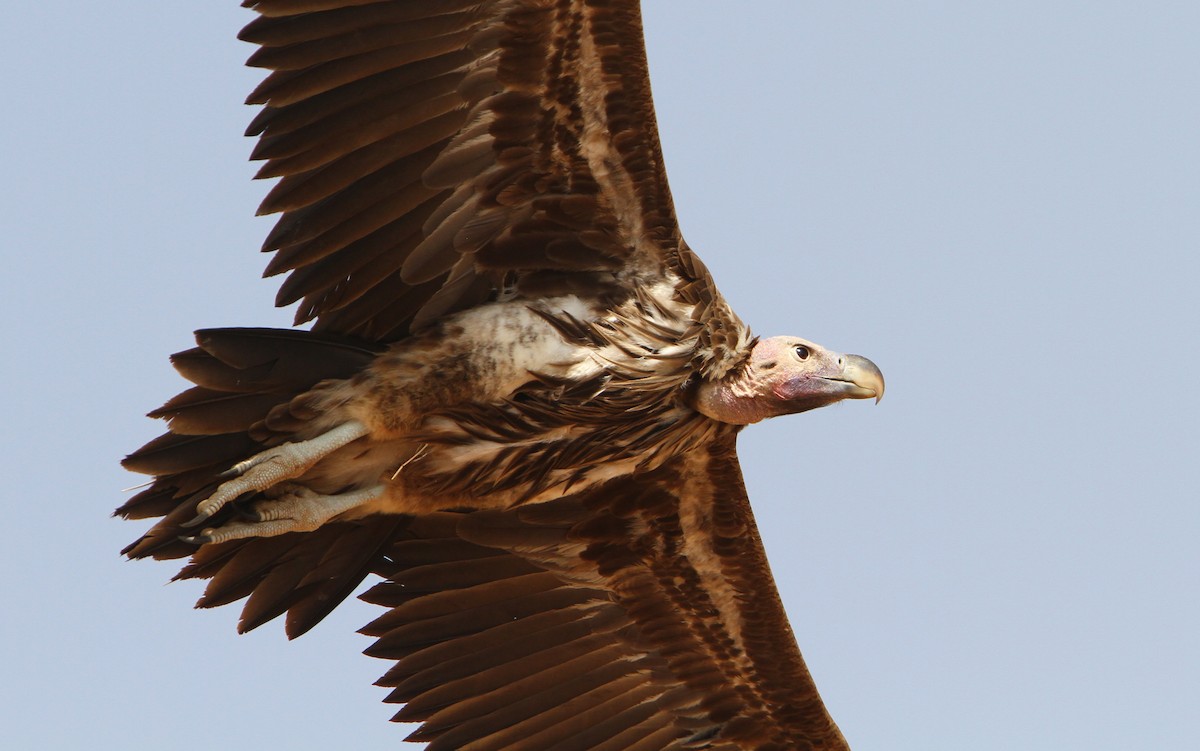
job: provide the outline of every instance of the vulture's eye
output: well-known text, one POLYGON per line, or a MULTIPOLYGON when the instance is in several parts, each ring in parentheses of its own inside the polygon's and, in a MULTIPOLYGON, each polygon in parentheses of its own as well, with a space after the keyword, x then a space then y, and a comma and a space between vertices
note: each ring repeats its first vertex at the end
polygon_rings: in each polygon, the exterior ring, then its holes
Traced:
POLYGON ((794 351, 799 360, 806 360, 811 355, 809 348, 803 345, 797 345, 794 347, 794 351))

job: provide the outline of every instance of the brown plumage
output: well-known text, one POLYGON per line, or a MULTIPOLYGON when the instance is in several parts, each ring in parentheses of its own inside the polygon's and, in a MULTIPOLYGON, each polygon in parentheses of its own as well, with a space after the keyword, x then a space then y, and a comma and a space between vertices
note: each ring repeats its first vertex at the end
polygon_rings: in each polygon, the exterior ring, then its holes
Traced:
POLYGON ((883 379, 872 363, 791 337, 757 340, 729 308, 677 228, 655 129, 637 3, 626 0, 262 0, 241 38, 260 45, 249 64, 272 71, 248 100, 265 106, 250 126, 264 177, 281 177, 260 210, 282 215, 263 247, 274 252, 267 273, 287 273, 277 303, 298 302, 297 323, 313 320, 312 330, 208 329, 172 362, 195 385, 150 414, 167 420, 171 431, 128 456, 125 466, 155 479, 117 513, 159 521, 124 551, 132 557, 192 558, 176 577, 208 579, 201 607, 245 601, 239 626, 244 632, 285 613, 289 637, 308 631, 372 574, 384 579, 362 597, 389 610, 363 630, 378 639, 368 652, 396 663, 381 680, 403 719, 423 723, 413 737, 437 749, 846 749, 804 665, 779 602, 743 486, 733 444, 743 425, 845 399, 882 396, 883 379))

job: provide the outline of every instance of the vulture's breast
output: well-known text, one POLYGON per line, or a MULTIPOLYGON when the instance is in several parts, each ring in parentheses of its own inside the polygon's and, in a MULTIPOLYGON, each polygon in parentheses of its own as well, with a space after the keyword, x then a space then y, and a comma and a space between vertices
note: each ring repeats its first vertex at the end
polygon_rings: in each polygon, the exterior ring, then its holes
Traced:
POLYGON ((451 503, 465 505, 533 502, 655 467, 707 438, 714 424, 686 404, 682 390, 694 374, 691 364, 697 344, 690 311, 659 290, 651 290, 618 306, 603 309, 575 295, 534 302, 517 300, 479 307, 453 318, 434 335, 398 345, 377 360, 362 387, 366 394, 355 417, 370 425, 375 443, 390 442, 396 447, 379 469, 400 494, 428 499, 420 508, 451 503))

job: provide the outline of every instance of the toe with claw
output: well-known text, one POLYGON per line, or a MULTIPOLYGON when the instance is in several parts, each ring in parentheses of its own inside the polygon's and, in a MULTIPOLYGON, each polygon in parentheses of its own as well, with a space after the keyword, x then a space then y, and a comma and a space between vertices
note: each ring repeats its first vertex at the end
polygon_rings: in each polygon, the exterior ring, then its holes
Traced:
POLYGON ((198 504, 196 517, 181 526, 189 528, 201 525, 227 504, 247 494, 264 491, 282 482, 299 477, 320 460, 334 451, 367 434, 369 430, 360 422, 352 420, 310 440, 287 443, 267 449, 235 465, 219 477, 232 477, 219 485, 213 494, 198 504))
POLYGON ((236 539, 275 536, 290 532, 313 531, 334 517, 359 506, 382 495, 385 487, 379 485, 332 495, 323 495, 300 485, 290 485, 278 498, 258 501, 249 513, 251 521, 230 521, 218 527, 206 528, 198 535, 179 539, 194 544, 218 543, 236 539))

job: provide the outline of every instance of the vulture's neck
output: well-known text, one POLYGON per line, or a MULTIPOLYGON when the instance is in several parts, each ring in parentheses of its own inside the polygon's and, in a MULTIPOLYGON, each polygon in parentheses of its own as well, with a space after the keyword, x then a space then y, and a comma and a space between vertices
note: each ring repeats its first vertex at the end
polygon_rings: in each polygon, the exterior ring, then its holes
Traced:
POLYGON ((745 425, 758 422, 766 418, 782 414, 778 400, 763 392, 762 385, 752 365, 749 364, 720 380, 704 381, 696 389, 693 406, 701 413, 717 421, 738 425, 745 425))

